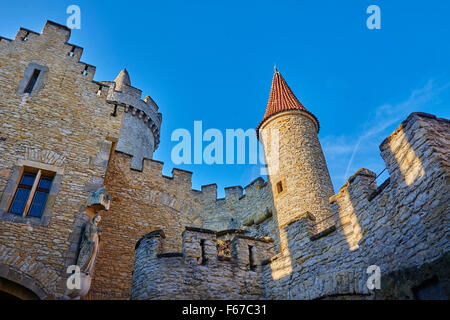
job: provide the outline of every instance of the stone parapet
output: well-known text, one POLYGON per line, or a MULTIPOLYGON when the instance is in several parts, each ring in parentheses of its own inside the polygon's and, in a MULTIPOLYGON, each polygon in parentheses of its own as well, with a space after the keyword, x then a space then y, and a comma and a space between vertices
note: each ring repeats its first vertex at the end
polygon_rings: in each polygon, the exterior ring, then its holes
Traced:
POLYGON ((273 243, 268 239, 257 239, 249 237, 236 237, 231 243, 231 254, 229 258, 218 256, 216 232, 206 229, 187 227, 183 233, 183 245, 181 253, 171 252, 155 254, 157 243, 165 240, 159 237, 142 238, 136 252, 131 299, 146 299, 259 299, 263 297, 263 289, 261 275, 261 264, 263 260, 273 255, 273 243))

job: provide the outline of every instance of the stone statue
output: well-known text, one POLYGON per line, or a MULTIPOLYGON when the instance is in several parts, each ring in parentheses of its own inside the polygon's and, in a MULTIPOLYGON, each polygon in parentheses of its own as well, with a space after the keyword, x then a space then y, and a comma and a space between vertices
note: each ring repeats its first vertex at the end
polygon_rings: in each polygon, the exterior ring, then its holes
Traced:
POLYGON ((81 241, 80 250, 77 261, 77 264, 80 268, 81 272, 92 277, 94 269, 96 257, 97 257, 98 253, 101 229, 97 226, 101 219, 100 215, 96 214, 89 223, 86 224, 82 237, 81 241))
POLYGON ((89 292, 94 271, 96 258, 98 254, 101 229, 97 226, 101 219, 100 214, 95 214, 91 221, 89 221, 85 226, 81 238, 80 248, 76 264, 80 268, 79 279, 79 288, 69 289, 65 292, 68 299, 80 299, 86 296, 89 292))

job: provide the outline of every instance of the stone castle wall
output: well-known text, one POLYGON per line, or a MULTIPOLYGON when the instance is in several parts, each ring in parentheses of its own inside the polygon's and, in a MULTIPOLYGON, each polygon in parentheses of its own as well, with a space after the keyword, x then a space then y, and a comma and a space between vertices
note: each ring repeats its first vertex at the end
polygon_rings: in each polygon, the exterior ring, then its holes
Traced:
MULTIPOLYGON (((0 38, 0 277, 29 288, 38 298, 62 298, 66 287, 66 267, 76 262, 82 226, 90 217, 87 211, 89 193, 104 185, 111 196, 110 211, 102 212, 100 249, 89 299, 114 299, 147 298, 314 298, 341 296, 367 298, 375 297, 364 287, 367 265, 380 265, 384 283, 391 290, 376 292, 381 297, 412 297, 412 288, 436 274, 448 295, 448 245, 449 121, 424 114, 413 114, 380 146, 391 178, 378 188, 373 182, 375 174, 367 169, 358 170, 331 200, 331 212, 321 203, 309 209, 297 189, 308 190, 301 173, 294 180, 284 176, 289 195, 278 195, 274 204, 272 184, 259 178, 244 188, 239 186, 227 188, 225 198, 217 199, 217 185, 202 186, 201 190, 192 190, 191 172, 174 169, 170 178, 162 175, 163 163, 149 159, 159 142, 161 115, 151 97, 140 100, 141 90, 123 85, 118 92, 113 81, 93 82, 95 67, 80 61, 83 48, 68 43, 70 29, 49 21, 40 34, 21 28, 13 40, 0 38), (7 212, 24 167, 37 167, 56 173, 42 219, 13 215, 7 212), (216 254, 215 241, 232 236, 233 258, 221 261, 216 254), (42 71, 32 94, 24 94, 26 79, 35 67, 42 71), (257 271, 248 270, 248 245, 255 247, 257 252, 257 271), (200 240, 205 240, 209 264, 199 264, 200 240), (132 137, 143 131, 151 146, 145 150, 138 149, 140 142, 132 137), (167 238, 147 236, 134 248, 138 240, 156 230, 163 230, 167 238), (139 128, 123 126, 124 113, 130 122, 139 121, 139 128), (273 237, 275 243, 256 240, 266 236, 273 237), (288 212, 281 222, 276 210, 288 212), (327 218, 325 228, 318 224, 322 216, 327 218), (280 248, 279 228, 286 246, 280 248), (145 292, 153 286, 163 293, 145 292), (155 269, 162 280, 153 278, 155 269), (407 280, 398 288, 399 278, 407 280), (207 290, 212 295, 206 296, 200 290, 207 290), (178 274, 180 270, 188 275, 184 278, 178 274), (236 229, 246 232, 237 235, 236 229)), ((329 176, 313 177, 317 193, 329 197, 329 176)), ((298 125, 297 117, 277 124, 286 140, 296 137, 286 126, 287 122, 298 125)), ((306 153, 304 161, 311 161, 311 168, 326 165, 323 158, 309 159, 306 153)), ((287 143, 285 166, 294 168, 297 160, 290 158, 287 143)), ((321 149, 319 143, 312 138, 306 145, 321 149)))
POLYGON ((261 262, 273 255, 273 245, 272 241, 237 236, 231 243, 231 257, 217 256, 216 240, 216 232, 210 230, 191 228, 187 228, 183 233, 183 241, 182 252, 177 253, 165 251, 164 234, 154 232, 141 239, 137 245, 133 277, 133 286, 131 298, 136 300, 149 299, 258 299, 264 296, 264 289, 261 271, 261 262), (249 246, 252 246, 252 259, 249 254, 249 246), (204 253, 201 252, 201 241, 203 241, 204 253))
POLYGON ((101 243, 95 276, 88 299, 129 299, 131 290, 131 284, 136 242, 145 234, 157 229, 163 230, 166 234, 165 249, 171 252, 180 252, 182 248, 182 234, 186 226, 191 226, 211 229, 217 231, 230 230, 229 238, 233 237, 234 229, 244 228, 247 236, 257 237, 276 234, 276 226, 271 215, 266 213, 268 207, 270 213, 273 209, 270 185, 259 178, 244 188, 240 187, 225 188, 226 197, 222 199, 217 199, 217 185, 202 186, 201 191, 192 189, 192 173, 184 170, 174 169, 171 177, 162 175, 163 163, 158 161, 145 159, 142 172, 130 169, 132 157, 120 152, 114 152, 109 164, 105 180, 107 191, 111 196, 111 203, 108 213, 104 215, 101 223, 104 236, 101 243), (244 226, 244 221, 249 226, 244 226))
MULTIPOLYGON (((268 259, 259 258, 257 271, 260 275, 251 274, 251 279, 244 267, 232 273, 218 261, 216 248, 212 244, 207 246, 207 254, 214 263, 210 265, 201 265, 199 240, 203 238, 214 244, 216 238, 215 234, 189 232, 184 244, 182 254, 169 254, 161 239, 151 236, 145 237, 138 243, 134 268, 132 299, 188 299, 220 298, 245 299, 249 298, 288 299, 416 299, 418 288, 431 279, 437 279, 443 296, 450 297, 449 210, 449 165, 446 153, 450 140, 449 133, 450 121, 425 114, 415 113, 402 123, 396 131, 380 145, 381 153, 391 177, 380 186, 376 187, 376 174, 366 169, 359 169, 341 189, 339 193, 330 198, 332 213, 328 218, 328 228, 317 233, 318 221, 304 215, 284 226, 288 247, 275 255, 269 256, 275 246, 267 247, 262 251, 268 259), (368 277, 367 268, 373 265, 379 266, 381 273, 381 290, 370 291, 367 286, 368 277), (249 279, 249 283, 256 291, 249 295, 248 291, 239 291, 243 286, 242 279, 249 279)), ((238 254, 245 258, 245 248, 238 254)))
POLYGON ((64 26, 48 21, 40 34, 21 27, 14 40, 0 38, 0 161, 0 247, 0 277, 13 278, 18 282, 32 284, 34 292, 39 291, 41 297, 62 297, 65 289, 66 267, 75 263, 82 227, 89 218, 86 209, 89 193, 105 184, 112 197, 111 212, 102 212, 100 253, 89 298, 129 298, 130 294, 135 242, 143 235, 157 228, 163 229, 169 237, 165 245, 172 250, 181 250, 181 235, 186 225, 220 230, 241 228, 246 219, 248 234, 257 236, 277 232, 271 216, 273 209, 270 185, 259 178, 244 188, 238 187, 227 188, 225 198, 217 199, 217 185, 203 186, 201 191, 192 189, 190 172, 174 169, 172 177, 162 176, 162 163, 148 159, 159 143, 159 130, 162 118, 157 106, 151 98, 140 99, 142 91, 127 84, 117 85, 111 81, 93 81, 95 67, 80 61, 83 48, 69 43, 70 30, 64 26), (57 171, 43 219, 24 218, 7 213, 23 168, 28 165, 57 171), (35 67, 42 72, 31 94, 22 93, 35 67), (134 139, 141 134, 151 142, 149 148, 140 150, 140 139, 134 139), (137 129, 124 127, 123 122, 137 121, 141 124, 137 129))
POLYGON ((305 218, 293 222, 286 229, 290 255, 279 254, 270 260, 263 270, 266 289, 271 299, 311 299, 331 297, 409 299, 414 298, 414 288, 436 275, 448 298, 450 296, 449 233, 450 217, 449 166, 448 157, 450 121, 425 114, 411 114, 396 131, 381 144, 380 149, 390 175, 389 179, 377 189, 374 182, 376 175, 367 169, 359 169, 330 201, 333 213, 331 230, 314 236, 314 223, 305 218), (372 265, 379 265, 382 275, 381 290, 369 291, 366 285, 368 275, 365 270, 372 265))
POLYGON ((75 263, 82 225, 88 218, 85 213, 89 193, 102 185, 112 144, 119 138, 122 110, 118 108, 116 116, 112 116, 113 106, 106 103, 106 90, 99 93, 99 85, 92 81, 96 68, 80 61, 83 48, 67 43, 71 32, 68 28, 48 21, 40 34, 21 28, 13 40, 1 38, 0 45, 0 277, 19 283, 34 292, 41 298, 61 298, 65 289, 66 267, 75 263), (43 218, 24 217, 7 213, 23 168, 29 166, 56 172, 43 218), (34 68, 41 69, 41 74, 31 94, 24 93, 26 76, 30 76, 34 68))

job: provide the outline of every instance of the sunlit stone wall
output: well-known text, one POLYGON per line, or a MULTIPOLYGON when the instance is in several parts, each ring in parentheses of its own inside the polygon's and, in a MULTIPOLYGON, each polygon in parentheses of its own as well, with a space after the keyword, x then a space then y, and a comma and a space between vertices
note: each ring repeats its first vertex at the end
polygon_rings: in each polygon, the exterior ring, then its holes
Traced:
POLYGON ((450 216, 449 164, 448 160, 450 121, 426 114, 416 113, 411 115, 380 146, 381 153, 391 177, 379 187, 374 186, 375 173, 365 169, 358 170, 341 189, 339 193, 330 198, 335 230, 320 237, 313 237, 314 227, 305 216, 286 227, 290 256, 275 255, 263 270, 267 292, 272 299, 308 299, 342 297, 349 299, 395 298, 412 299, 422 284, 433 278, 437 279, 444 295, 450 298, 449 273, 450 268, 448 252, 450 248, 449 234, 450 216), (366 271, 370 265, 379 266, 381 273, 381 290, 368 290, 366 283, 369 275, 366 271))
POLYGON ((61 298, 66 290, 67 266, 74 264, 77 256, 81 230, 88 217, 85 213, 89 192, 102 186, 108 159, 114 141, 118 140, 123 110, 118 108, 115 116, 111 116, 114 107, 106 102, 107 87, 101 88, 93 79, 96 67, 80 61, 83 48, 69 43, 70 31, 67 27, 48 21, 40 33, 20 28, 13 40, 0 37, 0 276, 28 288, 40 298, 61 298), (42 218, 7 213, 24 165, 43 168, 56 173, 42 218), (31 93, 24 93, 27 80, 37 67, 41 72, 31 93))

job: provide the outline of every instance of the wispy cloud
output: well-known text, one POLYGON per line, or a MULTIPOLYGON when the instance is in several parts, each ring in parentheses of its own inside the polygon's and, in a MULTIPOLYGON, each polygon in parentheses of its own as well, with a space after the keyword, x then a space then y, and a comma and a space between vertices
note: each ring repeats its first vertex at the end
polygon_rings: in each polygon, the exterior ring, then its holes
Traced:
MULTIPOLYGON (((377 147, 382 141, 386 137, 391 133, 394 128, 411 113, 417 111, 423 111, 429 103, 437 98, 439 93, 450 86, 450 83, 440 87, 436 86, 433 80, 429 80, 423 88, 413 90, 410 95, 406 100, 396 104, 386 103, 374 109, 368 116, 368 120, 361 125, 361 129, 359 135, 328 136, 323 138, 322 142, 325 154, 328 160, 331 160, 330 171, 336 187, 342 185, 351 174, 359 168, 369 164, 377 163, 376 156, 379 164, 382 160, 379 157, 377 147), (344 177, 341 175, 344 167, 345 171, 344 177), (335 174, 339 171, 339 177, 335 174)), ((369 169, 376 170, 381 168, 370 168, 369 169)))

